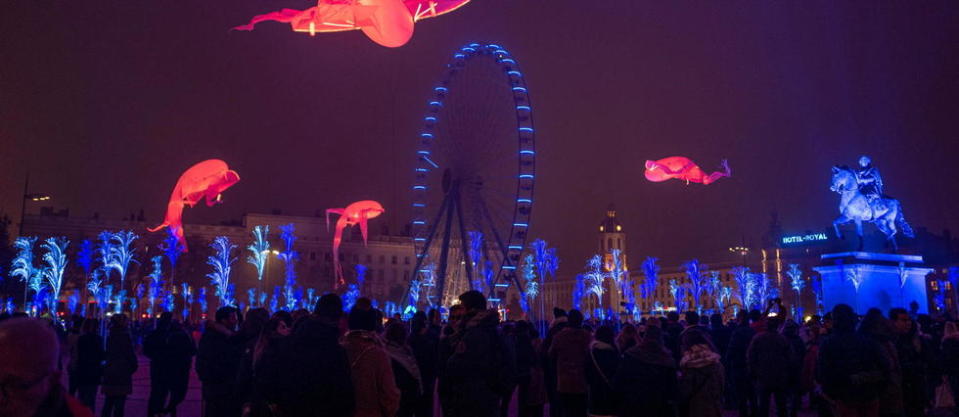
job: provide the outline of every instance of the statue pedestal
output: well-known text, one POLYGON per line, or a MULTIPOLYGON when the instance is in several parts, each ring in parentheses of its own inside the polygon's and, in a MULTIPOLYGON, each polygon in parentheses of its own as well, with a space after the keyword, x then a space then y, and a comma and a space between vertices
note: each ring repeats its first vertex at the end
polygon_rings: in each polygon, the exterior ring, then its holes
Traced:
POLYGON ((934 269, 922 267, 923 257, 916 255, 902 255, 867 252, 844 252, 821 255, 822 265, 812 268, 822 276, 823 306, 828 313, 836 304, 843 303, 852 306, 857 313, 864 314, 871 308, 879 308, 885 316, 892 307, 900 307, 908 309, 911 302, 916 301, 919 305, 919 312, 928 313, 925 277, 934 269))

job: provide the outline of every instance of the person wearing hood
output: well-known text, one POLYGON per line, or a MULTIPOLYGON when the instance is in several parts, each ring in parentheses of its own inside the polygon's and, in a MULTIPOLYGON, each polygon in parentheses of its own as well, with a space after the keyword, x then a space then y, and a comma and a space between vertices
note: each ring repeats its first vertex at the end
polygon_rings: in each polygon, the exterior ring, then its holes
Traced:
POLYGON ((102 391, 105 397, 102 413, 102 417, 123 417, 126 399, 132 392, 132 376, 137 369, 138 363, 129 329, 128 321, 126 314, 114 314, 110 319, 110 323, 105 354, 105 365, 103 371, 102 391))
POLYGON ((459 321, 455 332, 444 342, 450 349, 444 349, 440 361, 443 371, 443 382, 446 399, 443 412, 443 416, 468 417, 498 417, 500 412, 500 400, 515 387, 516 375, 515 357, 498 331, 499 317, 496 310, 488 310, 486 298, 478 291, 473 290, 463 293, 458 298, 466 313, 459 321))
POLYGON ((724 367, 721 363, 721 357, 716 351, 705 330, 691 329, 683 334, 681 341, 682 356, 679 365, 681 375, 679 379, 680 403, 683 416, 694 417, 722 417, 722 402, 725 379, 724 367))
POLYGON ((549 351, 549 357, 555 361, 557 373, 557 392, 563 408, 563 417, 585 417, 587 413, 587 387, 585 374, 589 357, 589 347, 591 340, 591 333, 582 327, 583 317, 581 311, 573 309, 569 312, 567 326, 555 336, 549 351))
POLYGON ((349 360, 351 377, 356 401, 353 417, 394 417, 400 406, 400 393, 395 380, 389 354, 375 331, 379 315, 371 308, 366 308, 366 303, 358 303, 349 313, 348 322, 349 331, 343 337, 341 343, 347 354, 349 360))
POLYGON ((617 401, 612 384, 612 380, 618 367, 620 354, 614 342, 615 331, 610 325, 603 325, 596 330, 595 339, 590 345, 589 352, 589 362, 586 367, 586 373, 588 388, 588 408, 590 416, 612 416, 616 414, 617 408, 617 401))
POLYGON ((396 414, 397 417, 412 417, 416 412, 421 400, 424 385, 422 375, 413 351, 407 342, 407 329, 401 321, 390 320, 385 327, 386 350, 389 355, 396 384, 400 391, 400 403, 399 410, 396 414))
POLYGON ((677 367, 670 351, 664 345, 662 328, 654 326, 647 326, 641 343, 625 352, 612 380, 613 388, 620 399, 618 417, 660 416, 673 416, 676 412, 676 394, 678 389, 677 376, 677 367))
POLYGON ((202 396, 205 412, 202 414, 206 417, 234 417, 240 414, 240 402, 236 397, 236 378, 244 346, 238 338, 234 337, 237 324, 239 320, 238 311, 235 307, 226 306, 218 309, 215 314, 215 321, 207 323, 199 344, 195 366, 197 374, 202 384, 202 396))

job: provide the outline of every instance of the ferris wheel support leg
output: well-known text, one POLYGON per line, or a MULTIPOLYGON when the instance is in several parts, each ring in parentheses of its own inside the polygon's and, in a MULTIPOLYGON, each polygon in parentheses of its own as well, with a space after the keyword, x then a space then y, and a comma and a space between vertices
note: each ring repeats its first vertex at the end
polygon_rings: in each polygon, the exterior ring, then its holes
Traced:
POLYGON ((467 239, 467 234, 464 226, 464 222, 462 212, 462 208, 458 186, 455 191, 454 201, 456 206, 456 213, 458 220, 458 224, 460 232, 461 245, 466 266, 465 270, 470 287, 473 285, 473 265, 468 248, 470 243, 467 239))
POLYGON ((428 253, 438 225, 443 213, 446 209, 447 204, 449 204, 449 199, 445 197, 442 203, 440 209, 430 225, 430 229, 422 250, 417 254, 415 266, 412 276, 403 300, 399 300, 401 304, 406 302, 412 290, 412 280, 418 279, 421 269, 423 265, 423 261, 428 253))
POLYGON ((442 306, 444 302, 446 278, 447 275, 449 248, 451 236, 452 220, 455 202, 456 201, 452 201, 447 206, 443 241, 441 249, 439 271, 438 270, 437 294, 440 306, 442 306))

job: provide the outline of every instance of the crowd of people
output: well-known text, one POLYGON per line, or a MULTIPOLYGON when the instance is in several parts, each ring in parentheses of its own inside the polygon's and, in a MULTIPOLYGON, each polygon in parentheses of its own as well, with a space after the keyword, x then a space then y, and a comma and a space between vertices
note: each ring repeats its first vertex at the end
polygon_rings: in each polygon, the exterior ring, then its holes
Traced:
POLYGON ((955 322, 896 308, 885 313, 874 308, 861 317, 843 303, 825 315, 798 322, 774 313, 787 310, 772 302, 768 311, 742 311, 728 323, 718 313, 705 318, 694 312, 646 318, 637 323, 585 319, 580 311, 556 309, 544 335, 536 322, 502 320, 480 292, 470 291, 461 295, 444 322, 437 311, 417 312, 409 321, 386 317, 363 297, 345 314, 340 297, 330 293, 320 298, 313 311, 270 312, 254 308, 243 314, 234 307, 223 307, 195 333, 166 313, 132 333, 130 320, 122 313, 109 317, 105 341, 98 320, 74 319, 60 335, 49 322, 23 317, 0 317, 0 415, 16 417, 51 416, 91 417, 99 390, 104 398, 100 412, 103 417, 122 417, 137 366, 137 344, 150 362, 149 416, 175 416, 185 397, 192 367, 202 383, 203 417, 307 416, 400 417, 480 417, 721 416, 724 412, 744 417, 795 416, 803 409, 824 416, 918 416, 955 413, 959 384, 959 332, 955 322))

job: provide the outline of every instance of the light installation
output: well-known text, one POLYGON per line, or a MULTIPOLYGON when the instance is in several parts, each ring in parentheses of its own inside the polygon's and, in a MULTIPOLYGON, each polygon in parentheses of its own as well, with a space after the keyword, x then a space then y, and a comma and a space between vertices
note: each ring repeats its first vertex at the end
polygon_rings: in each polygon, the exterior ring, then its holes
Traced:
POLYGON ((731 176, 731 171, 726 160, 721 161, 723 170, 713 172, 708 174, 690 159, 682 156, 674 156, 661 159, 654 161, 649 159, 645 163, 645 176, 648 181, 655 182, 661 182, 673 179, 683 180, 687 183, 700 183, 706 185, 710 184, 722 178, 731 176))
POLYGON ((51 292, 50 307, 49 311, 56 316, 56 308, 63 282, 63 278, 64 272, 67 266, 67 258, 66 251, 69 241, 63 237, 52 237, 45 240, 41 247, 46 251, 43 255, 43 260, 47 266, 43 269, 42 273, 51 292))
POLYGON ((326 210, 327 226, 329 228, 329 218, 330 214, 335 214, 340 215, 336 223, 332 249, 335 274, 337 287, 344 285, 345 281, 339 260, 338 251, 342 241, 342 235, 344 228, 352 226, 359 226, 364 243, 367 244, 368 234, 368 221, 373 218, 377 217, 386 211, 378 202, 370 200, 363 200, 351 204, 343 208, 332 208, 326 210))
POLYGON ((225 236, 217 236, 211 245, 214 253, 208 257, 207 264, 213 267, 213 272, 206 274, 215 289, 215 294, 218 298, 219 306, 230 306, 235 304, 229 291, 231 268, 232 264, 236 259, 232 257, 232 252, 237 246, 231 243, 229 239, 225 236))
POLYGON ((155 232, 165 227, 171 227, 184 253, 188 250, 183 230, 182 217, 184 206, 192 207, 205 198, 207 206, 211 207, 222 202, 222 192, 238 182, 240 178, 236 171, 230 170, 226 162, 216 159, 210 159, 199 163, 186 170, 178 180, 170 196, 164 222, 156 227, 147 229, 151 232, 155 232))
POLYGON ((290 24, 294 32, 309 33, 313 37, 316 33, 360 30, 374 42, 386 47, 400 47, 407 43, 413 35, 415 23, 420 20, 434 17, 453 11, 469 2, 471 0, 319 0, 316 6, 303 10, 286 9, 255 16, 246 25, 236 26, 235 30, 251 31, 259 22, 272 21, 290 24))
POLYGON ((524 284, 518 273, 530 226, 535 178, 535 131, 526 80, 517 62, 504 47, 493 43, 470 43, 454 51, 439 81, 431 88, 421 130, 416 134, 415 161, 411 190, 412 209, 411 230, 416 261, 409 291, 413 291, 412 281, 419 283, 419 297, 402 297, 401 302, 415 298, 420 304, 449 305, 459 290, 482 286, 491 304, 499 305, 510 286, 515 286, 521 299, 525 298, 524 284), (428 273, 436 288, 423 284, 428 273), (435 275, 428 269, 425 265, 435 265, 435 275))

